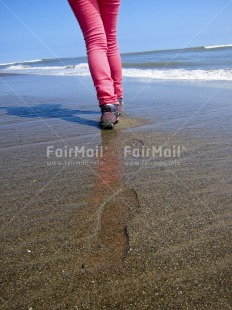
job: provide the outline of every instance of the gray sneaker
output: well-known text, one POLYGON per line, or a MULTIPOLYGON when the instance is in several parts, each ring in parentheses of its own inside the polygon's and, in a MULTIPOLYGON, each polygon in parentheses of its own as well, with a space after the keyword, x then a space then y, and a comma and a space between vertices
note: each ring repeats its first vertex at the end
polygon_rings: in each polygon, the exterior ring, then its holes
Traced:
POLYGON ((102 106, 101 105, 101 109, 102 117, 101 115, 100 125, 102 129, 111 129, 115 126, 113 125, 118 122, 119 118, 118 104, 106 104, 102 106))

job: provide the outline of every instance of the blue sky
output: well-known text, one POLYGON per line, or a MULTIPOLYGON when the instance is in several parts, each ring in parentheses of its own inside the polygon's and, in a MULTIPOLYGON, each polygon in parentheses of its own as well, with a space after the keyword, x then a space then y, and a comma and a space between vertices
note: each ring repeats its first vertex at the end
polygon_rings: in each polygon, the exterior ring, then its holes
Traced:
MULTIPOLYGON (((232 0, 196 0, 192 1, 172 0, 122 0, 118 26, 118 39, 121 52, 144 51, 148 50, 167 49, 209 45, 232 44, 232 0)), ((41 0, 37 1, 23 0, 0 0, 0 63, 36 59, 62 57, 72 57, 85 55, 85 47, 81 32, 72 12, 66 0, 41 0)))

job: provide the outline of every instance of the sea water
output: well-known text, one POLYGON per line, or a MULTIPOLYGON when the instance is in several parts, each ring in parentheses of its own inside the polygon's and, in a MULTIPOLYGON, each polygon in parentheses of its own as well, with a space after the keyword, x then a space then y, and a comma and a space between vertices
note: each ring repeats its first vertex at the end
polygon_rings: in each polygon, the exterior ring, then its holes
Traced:
MULTIPOLYGON (((209 46, 170 50, 162 50, 122 54, 123 77, 138 78, 144 81, 147 79, 166 80, 197 80, 220 81, 232 81, 232 43, 231 45, 209 46)), ((86 57, 78 57, 74 58, 38 59, 18 62, 6 63, 0 64, 0 76, 9 75, 18 75, 22 74, 35 75, 64 76, 89 76, 90 74, 86 57)))

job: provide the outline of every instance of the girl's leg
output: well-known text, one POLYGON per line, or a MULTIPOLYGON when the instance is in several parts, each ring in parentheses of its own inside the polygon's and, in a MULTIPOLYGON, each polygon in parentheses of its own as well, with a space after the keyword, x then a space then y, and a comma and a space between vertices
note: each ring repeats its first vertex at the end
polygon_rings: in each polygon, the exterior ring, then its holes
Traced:
POLYGON ((68 0, 71 7, 77 19, 82 30, 86 45, 89 66, 92 78, 97 92, 97 96, 99 101, 99 105, 103 105, 109 103, 117 104, 117 97, 114 90, 114 82, 111 77, 111 70, 108 59, 107 51, 108 49, 107 44, 107 40, 99 6, 98 0, 68 0))
POLYGON ((107 45, 108 49, 107 54, 110 67, 111 71, 111 76, 114 82, 114 91, 118 98, 123 98, 122 81, 122 70, 121 59, 118 47, 116 34, 117 26, 117 22, 120 4, 120 0, 98 0, 101 16, 103 22, 106 35, 107 39, 107 45))

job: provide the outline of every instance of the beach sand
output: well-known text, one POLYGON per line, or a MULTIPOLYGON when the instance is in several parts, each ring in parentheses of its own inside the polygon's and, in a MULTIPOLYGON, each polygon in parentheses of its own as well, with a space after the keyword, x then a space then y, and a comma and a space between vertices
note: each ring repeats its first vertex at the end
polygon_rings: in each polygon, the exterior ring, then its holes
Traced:
POLYGON ((1 260, 2 278, 1 309, 227 309, 231 309, 231 221, 232 191, 231 140, 232 88, 229 83, 207 83, 144 81, 133 79, 125 80, 125 114, 113 131, 101 131, 98 126, 99 114, 90 78, 24 76, 20 77, 4 77, 5 84, 2 90, 0 115, 1 121, 1 235, 2 255, 1 260), (85 150, 76 158, 65 156, 65 150, 76 146, 85 150), (54 152, 58 149, 59 156, 63 151, 63 157, 56 157, 54 152))

